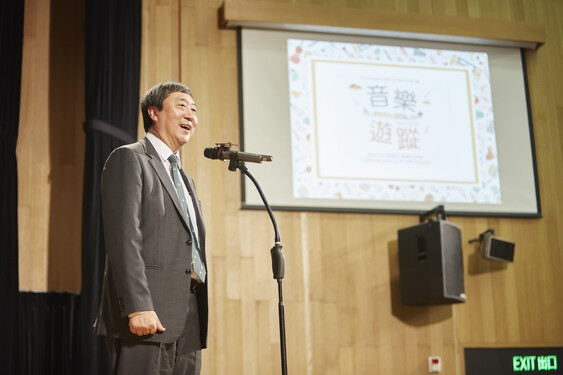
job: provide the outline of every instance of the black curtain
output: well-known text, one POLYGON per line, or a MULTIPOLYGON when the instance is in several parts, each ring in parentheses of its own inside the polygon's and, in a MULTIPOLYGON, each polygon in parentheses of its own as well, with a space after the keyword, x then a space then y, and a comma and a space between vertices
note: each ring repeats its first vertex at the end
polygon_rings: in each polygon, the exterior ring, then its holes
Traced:
POLYGON ((0 90, 0 101, 4 109, 0 114, 0 299, 2 306, 0 314, 3 330, 3 338, 0 342, 0 362, 3 374, 17 374, 19 353, 18 318, 18 224, 17 207, 18 201, 16 147, 18 133, 20 104, 21 69, 23 38, 24 0, 15 0, 4 3, 0 12, 0 50, 2 54, 0 61, 0 70, 2 86, 0 90))
POLYGON ((77 294, 68 292, 20 292, 19 301, 20 370, 16 374, 23 375, 73 375, 80 374, 77 358, 78 352, 77 347, 76 323, 77 294))
POLYGON ((86 136, 83 203, 82 261, 82 291, 80 299, 81 374, 103 375, 109 373, 109 362, 103 338, 96 337, 93 333, 92 325, 96 317, 101 294, 101 285, 105 263, 105 249, 101 222, 100 181, 103 165, 112 150, 119 146, 136 140, 139 105, 140 49, 141 43, 141 0, 86 0, 85 13, 85 55, 86 59, 85 78, 85 101, 86 121, 84 125, 86 136))

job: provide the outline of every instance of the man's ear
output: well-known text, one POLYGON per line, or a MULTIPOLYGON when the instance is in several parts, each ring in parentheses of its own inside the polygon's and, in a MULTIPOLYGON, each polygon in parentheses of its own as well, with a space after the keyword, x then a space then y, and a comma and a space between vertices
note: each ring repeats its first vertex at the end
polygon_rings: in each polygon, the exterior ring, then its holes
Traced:
POLYGON ((150 106, 147 111, 149 115, 153 122, 156 122, 158 118, 159 112, 158 108, 155 106, 150 106))

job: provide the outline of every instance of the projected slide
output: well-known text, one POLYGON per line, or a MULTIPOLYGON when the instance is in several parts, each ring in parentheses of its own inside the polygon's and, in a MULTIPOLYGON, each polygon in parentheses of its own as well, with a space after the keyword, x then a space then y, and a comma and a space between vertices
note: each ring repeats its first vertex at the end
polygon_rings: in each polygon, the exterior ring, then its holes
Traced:
POLYGON ((495 134, 488 57, 486 53, 288 39, 287 44, 293 185, 294 198, 474 203, 502 204, 495 134))

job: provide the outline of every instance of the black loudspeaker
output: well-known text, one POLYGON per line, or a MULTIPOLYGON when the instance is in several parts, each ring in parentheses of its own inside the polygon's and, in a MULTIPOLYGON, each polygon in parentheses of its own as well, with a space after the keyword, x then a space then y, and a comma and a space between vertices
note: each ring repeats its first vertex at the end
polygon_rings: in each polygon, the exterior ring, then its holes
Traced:
POLYGON ((462 246, 461 237, 461 230, 454 224, 444 220, 432 220, 427 222, 398 231, 398 246, 401 302, 407 305, 426 305, 447 304, 465 302, 462 246))
POLYGON ((485 258, 502 262, 514 262, 514 257, 515 243, 505 240, 493 235, 492 233, 485 233, 481 241, 480 248, 481 255, 485 258))

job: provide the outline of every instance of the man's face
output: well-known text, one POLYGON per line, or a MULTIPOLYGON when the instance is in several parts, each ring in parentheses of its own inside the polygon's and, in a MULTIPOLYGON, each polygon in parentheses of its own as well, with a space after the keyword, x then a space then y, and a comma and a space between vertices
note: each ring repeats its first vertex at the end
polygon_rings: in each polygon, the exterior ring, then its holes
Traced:
POLYGON ((154 123, 153 129, 162 141, 168 145, 173 152, 178 151, 180 147, 187 143, 191 137, 197 126, 198 122, 196 114, 196 105, 192 97, 185 93, 179 92, 174 92, 167 97, 164 101, 162 110, 159 110, 155 107, 149 107, 148 111, 154 123))

